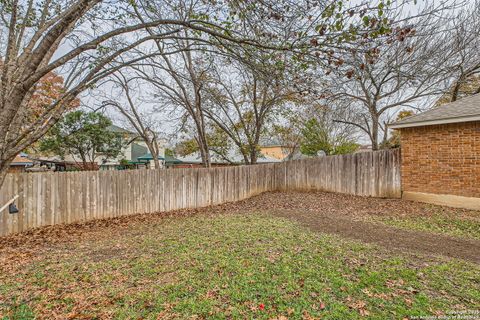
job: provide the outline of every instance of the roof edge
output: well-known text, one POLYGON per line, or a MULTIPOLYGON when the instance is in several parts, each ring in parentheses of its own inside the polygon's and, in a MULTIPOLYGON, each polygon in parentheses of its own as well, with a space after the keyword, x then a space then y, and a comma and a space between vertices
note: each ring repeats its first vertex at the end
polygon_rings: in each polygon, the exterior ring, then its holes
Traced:
POLYGON ((475 115, 477 116, 466 116, 453 118, 441 119, 437 120, 421 121, 406 123, 398 123, 396 124, 394 123, 388 126, 391 129, 400 129, 404 128, 415 127, 435 125, 447 124, 467 122, 480 121, 480 115, 475 115))

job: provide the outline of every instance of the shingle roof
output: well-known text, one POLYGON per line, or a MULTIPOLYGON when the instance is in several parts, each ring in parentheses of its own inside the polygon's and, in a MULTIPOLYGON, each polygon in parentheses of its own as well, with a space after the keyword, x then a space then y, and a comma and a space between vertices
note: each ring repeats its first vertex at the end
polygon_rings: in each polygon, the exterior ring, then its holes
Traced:
POLYGON ((476 94, 471 96, 463 98, 454 102, 436 107, 416 115, 414 115, 391 124, 389 127, 393 129, 440 124, 455 123, 474 121, 480 121, 480 94, 476 94))
MULTIPOLYGON (((166 155, 163 157, 159 155, 158 158, 160 160, 165 160, 166 163, 171 164, 178 164, 182 163, 182 161, 174 157, 167 155, 166 155)), ((151 153, 147 153, 142 156, 138 157, 138 161, 146 161, 153 160, 153 157, 151 153)))
POLYGON ((33 161, 27 158, 26 155, 27 154, 19 154, 21 155, 17 155, 11 163, 10 165, 13 166, 31 166, 33 165, 33 161))
POLYGON ((134 135, 135 133, 126 129, 120 127, 113 124, 109 126, 108 126, 107 130, 111 131, 112 132, 124 133, 134 135))
MULTIPOLYGON (((231 149, 227 153, 226 157, 232 162, 230 162, 224 159, 217 154, 212 151, 210 155, 210 160, 212 164, 240 164, 244 163, 243 156, 231 149)), ((185 163, 198 164, 202 163, 200 152, 196 152, 182 157, 178 157, 181 162, 185 163)), ((257 159, 257 163, 272 163, 281 162, 281 160, 268 156, 260 154, 257 159)))
POLYGON ((269 137, 268 138, 262 137, 264 138, 261 138, 259 143, 261 147, 273 147, 282 146, 282 144, 278 139, 269 137))

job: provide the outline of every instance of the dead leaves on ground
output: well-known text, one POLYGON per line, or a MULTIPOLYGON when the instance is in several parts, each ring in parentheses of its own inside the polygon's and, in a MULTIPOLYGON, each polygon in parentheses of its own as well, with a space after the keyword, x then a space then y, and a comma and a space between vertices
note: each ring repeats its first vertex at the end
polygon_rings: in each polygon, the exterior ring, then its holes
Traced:
POLYGON ((262 194, 245 200, 206 208, 178 210, 164 213, 141 214, 61 225, 43 227, 21 233, 0 238, 0 252, 6 248, 30 248, 45 245, 57 244, 92 236, 92 234, 101 234, 106 231, 110 232, 114 229, 126 228, 138 223, 151 223, 164 217, 179 216, 189 216, 199 214, 217 214, 234 213, 250 211, 267 211, 273 209, 320 211, 324 213, 347 215, 352 217, 370 215, 407 216, 429 216, 440 211, 444 214, 459 217, 478 217, 478 212, 469 210, 443 207, 392 199, 379 199, 324 192, 273 192, 262 194))

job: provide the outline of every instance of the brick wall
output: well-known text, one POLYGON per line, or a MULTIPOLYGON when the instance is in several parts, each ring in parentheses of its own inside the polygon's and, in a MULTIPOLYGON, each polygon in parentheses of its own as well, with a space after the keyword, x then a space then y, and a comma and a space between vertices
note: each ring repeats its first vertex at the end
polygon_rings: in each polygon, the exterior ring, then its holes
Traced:
POLYGON ((471 197, 480 197, 480 121, 463 123, 407 128, 401 129, 402 153, 402 191, 457 195, 471 197))

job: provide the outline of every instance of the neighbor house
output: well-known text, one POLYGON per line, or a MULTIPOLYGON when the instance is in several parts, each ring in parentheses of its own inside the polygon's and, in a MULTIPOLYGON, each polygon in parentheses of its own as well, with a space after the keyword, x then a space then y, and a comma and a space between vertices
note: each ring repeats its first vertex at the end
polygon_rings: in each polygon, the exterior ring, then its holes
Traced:
POLYGON ((427 111, 404 119, 392 124, 390 128, 399 130, 401 135, 402 183, 403 198, 407 199, 446 205, 476 209, 480 209, 480 93, 448 104, 436 107, 427 111))
MULTIPOLYGON (((104 170, 115 170, 123 167, 124 163, 135 167, 145 167, 146 165, 145 161, 139 161, 138 158, 148 153, 149 150, 145 142, 138 134, 115 125, 111 125, 107 129, 120 134, 123 143, 123 147, 119 155, 114 158, 109 158, 102 155, 102 153, 97 153, 97 158, 95 159, 95 163, 91 163, 89 167, 95 170, 99 169, 104 170)), ((81 169, 80 163, 77 163, 79 159, 74 157, 71 155, 66 155, 62 160, 59 156, 49 157, 43 157, 40 159, 34 159, 45 165, 54 165, 56 169, 54 170, 62 171, 74 168, 81 169)), ((160 147, 160 155, 163 156, 164 152, 164 141, 159 140, 158 143, 160 147)))
MULTIPOLYGON (((158 158, 160 165, 161 168, 169 168, 177 166, 182 164, 182 161, 172 156, 167 155, 163 155, 163 156, 159 155, 158 158)), ((155 164, 153 160, 154 159, 151 153, 147 153, 137 158, 138 161, 141 162, 145 163, 149 168, 153 169, 155 168, 155 164)))
POLYGON ((296 150, 295 151, 296 148, 291 146, 287 146, 275 140, 263 140, 261 143, 260 148, 260 152, 263 156, 276 159, 279 160, 283 160, 288 157, 292 155, 296 150))
POLYGON ((138 161, 138 157, 145 155, 149 151, 147 146, 143 139, 136 133, 125 129, 115 125, 110 125, 107 130, 120 134, 122 138, 124 147, 122 149, 120 154, 115 158, 110 158, 104 157, 100 154, 96 161, 100 167, 100 168, 104 170, 115 169, 120 165, 122 160, 126 160, 128 164, 135 165, 142 164, 138 161))
POLYGON ((24 172, 29 168, 33 166, 33 161, 26 156, 28 155, 22 152, 14 158, 14 159, 10 164, 9 168, 8 169, 8 173, 20 173, 24 172))
MULTIPOLYGON (((203 167, 203 162, 201 156, 199 152, 196 152, 191 154, 183 156, 179 156, 177 157, 180 162, 173 167, 177 168, 188 168, 203 167)), ((212 167, 218 167, 225 166, 234 165, 237 163, 232 162, 239 159, 231 159, 232 163, 211 152, 210 157, 210 162, 212 167)))
MULTIPOLYGON (((239 165, 244 164, 244 159, 242 155, 232 149, 228 153, 225 157, 223 157, 211 151, 210 158, 211 166, 214 167, 226 166, 239 165)), ((189 155, 176 157, 182 162, 174 167, 181 167, 185 168, 192 167, 202 167, 202 160, 201 156, 199 152, 196 152, 189 155)), ((257 162, 258 164, 273 163, 277 163, 282 161, 271 156, 261 154, 258 157, 257 162)))

